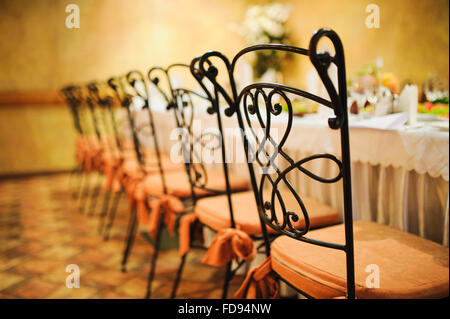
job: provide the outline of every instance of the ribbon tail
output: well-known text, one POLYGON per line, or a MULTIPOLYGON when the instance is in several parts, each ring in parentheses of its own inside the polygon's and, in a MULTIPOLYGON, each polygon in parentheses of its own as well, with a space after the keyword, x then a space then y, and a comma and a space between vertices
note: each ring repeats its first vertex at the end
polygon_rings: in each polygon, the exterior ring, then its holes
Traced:
POLYGON ((240 258, 249 261, 254 258, 255 254, 253 242, 249 235, 246 233, 237 229, 229 228, 228 229, 220 230, 210 245, 202 262, 212 266, 223 266, 225 265, 234 259, 240 258))
POLYGON ((235 294, 235 297, 241 299, 272 299, 279 298, 279 285, 274 273, 273 272, 271 266, 271 259, 269 256, 261 265, 252 268, 248 273, 243 283, 239 289, 235 294))
POLYGON ((196 239, 202 241, 202 228, 197 226, 202 226, 197 223, 197 215, 194 213, 188 213, 181 217, 180 221, 179 230, 179 254, 182 258, 190 249, 190 244, 192 239, 196 239), (190 238, 192 234, 194 238, 190 238))

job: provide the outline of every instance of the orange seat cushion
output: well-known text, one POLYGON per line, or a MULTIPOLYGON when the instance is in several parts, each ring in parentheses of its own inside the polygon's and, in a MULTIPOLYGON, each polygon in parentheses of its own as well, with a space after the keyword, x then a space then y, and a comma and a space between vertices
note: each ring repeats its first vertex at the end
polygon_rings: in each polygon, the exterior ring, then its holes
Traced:
MULTIPOLYGON (((181 198, 186 198, 191 196, 191 187, 185 170, 181 171, 171 171, 164 174, 167 188, 167 194, 181 198)), ((211 189, 224 191, 226 188, 224 175, 221 170, 209 170, 207 173, 208 181, 206 187, 211 189)), ((146 192, 157 196, 162 194, 163 190, 161 178, 159 175, 154 174, 146 177, 143 185, 146 192)), ((230 187, 232 191, 238 191, 248 189, 249 183, 246 178, 233 174, 229 174, 230 187)), ((205 189, 195 188, 195 192, 197 196, 209 195, 211 192, 205 189)))
MULTIPOLYGON (((261 235, 261 224, 259 220, 255 198, 252 190, 247 192, 237 193, 232 195, 232 205, 235 222, 238 228, 250 235, 261 235)), ((198 201, 196 206, 195 211, 202 223, 218 231, 230 227, 230 216, 228 206, 228 200, 226 195, 222 195, 209 198, 205 198, 198 201)), ((339 215, 334 209, 315 200, 308 198, 302 198, 303 201, 309 213, 310 221, 310 227, 314 228, 331 225, 335 224, 339 222, 339 215)), ((298 206, 297 202, 293 203, 295 198, 281 195, 286 199, 285 205, 292 208, 294 204, 298 206)), ((279 221, 282 222, 282 214, 280 206, 277 201, 275 209, 279 221)), ((295 227, 300 228, 304 227, 304 219, 300 218, 298 222, 294 223, 295 227)), ((268 198, 271 192, 267 191, 264 198, 268 198)), ((269 233, 275 232, 272 228, 267 227, 269 233)))
MULTIPOLYGON (((449 249, 438 244, 414 235, 394 229, 388 226, 369 222, 358 221, 354 223, 354 241, 356 298, 440 298, 449 296, 449 249), (371 284, 371 275, 377 274, 372 265, 378 266, 379 272, 379 288, 367 286, 366 281, 371 284)), ((297 288, 315 298, 338 298, 346 295, 346 259, 343 251, 328 248, 302 242, 283 235, 271 244, 272 269, 297 288)), ((345 244, 344 224, 307 232, 306 237, 334 243, 345 244)))
MULTIPOLYGON (((116 163, 117 159, 122 158, 126 161, 133 161, 137 163, 137 158, 136 153, 134 149, 128 149, 120 150, 116 148, 104 148, 102 155, 102 159, 103 163, 107 164, 116 163)), ((143 154, 146 164, 151 165, 157 166, 157 162, 156 151, 150 148, 143 148, 143 154)), ((170 159, 169 155, 164 152, 160 152, 161 159, 163 163, 172 164, 173 167, 174 163, 170 159)), ((184 167, 183 165, 177 164, 178 167, 184 167)))
MULTIPOLYGON (((135 155, 126 155, 123 164, 123 170, 127 175, 134 176, 137 171, 138 173, 141 169, 141 166, 137 159, 135 155)), ((162 168, 164 172, 172 171, 176 170, 185 171, 185 167, 183 163, 177 163, 173 162, 167 154, 163 153, 161 156, 161 160, 162 168)), ((145 172, 149 174, 159 173, 159 168, 158 163, 156 157, 146 157, 144 167, 145 172)))

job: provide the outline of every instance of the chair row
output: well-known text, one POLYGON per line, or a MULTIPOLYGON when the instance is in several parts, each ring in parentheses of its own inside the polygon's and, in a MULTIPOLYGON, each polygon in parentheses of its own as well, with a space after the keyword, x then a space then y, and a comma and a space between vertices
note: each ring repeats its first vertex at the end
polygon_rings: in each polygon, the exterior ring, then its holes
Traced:
MULTIPOLYGON (((124 272, 139 225, 153 238, 155 248, 151 259, 146 297, 150 298, 164 228, 171 234, 178 232, 180 261, 170 297, 176 297, 189 251, 198 248, 206 250, 203 263, 225 269, 222 298, 228 297, 229 283, 238 270, 262 253, 266 261, 250 269, 235 297, 244 298, 275 298, 279 296, 279 282, 284 282, 308 298, 434 298, 448 296, 448 248, 387 226, 369 222, 353 221, 345 59, 342 43, 334 30, 320 29, 314 33, 307 49, 275 44, 262 44, 245 48, 230 60, 219 52, 211 51, 193 59, 190 64, 173 64, 166 68, 154 67, 145 75, 139 71, 82 86, 68 86, 62 90, 71 109, 79 136, 77 143, 78 170, 87 178, 91 171, 104 173, 106 190, 98 230, 108 239, 121 194, 125 194, 129 204, 130 214, 122 262, 124 272), (262 51, 286 51, 309 60, 316 69, 329 97, 325 99, 304 90, 278 83, 253 83, 239 90, 236 80, 236 63, 247 54, 262 51), (314 154, 302 159, 295 158, 285 146, 294 121, 292 101, 296 97, 306 98, 331 109, 334 114, 327 119, 327 126, 338 133, 341 154, 314 154), (320 183, 341 183, 345 209, 342 218, 335 209, 301 194, 292 181, 295 171, 320 183), (165 101, 167 112, 171 112, 179 134, 179 152, 167 152, 158 136, 167 133, 158 131, 152 106, 151 88, 157 91, 165 101), (240 131, 240 151, 245 153, 248 176, 234 173, 226 159, 229 149, 225 139, 225 120, 240 131), (335 176, 323 177, 310 170, 307 164, 323 159, 338 172, 335 176), (210 118, 216 133, 195 131, 193 123, 201 116, 210 118), (201 155, 204 149, 216 154, 220 165, 210 166, 201 155), (326 38, 333 44, 334 54, 318 51, 318 42, 326 38), (191 78, 190 84, 175 85, 174 72, 181 72, 191 78), (206 228, 216 234, 207 248, 204 244, 203 232, 206 228), (337 68, 337 81, 330 78, 328 70, 332 64, 337 68), (125 121, 118 121, 116 106, 125 112, 125 121), (144 113, 148 123, 140 124, 137 117, 142 118, 144 113), (275 121, 282 122, 282 128, 272 126, 275 121), (153 145, 145 148, 143 140, 153 145), (182 161, 175 161, 174 156, 182 157, 182 161), (136 111, 137 100, 142 107, 136 111)), ((80 186, 79 202, 83 202, 90 189, 80 186)), ((96 200, 91 200, 88 215, 93 213, 96 200)), ((85 201, 79 207, 82 211, 86 209, 85 201)), ((93 188, 92 197, 98 196, 93 188)))

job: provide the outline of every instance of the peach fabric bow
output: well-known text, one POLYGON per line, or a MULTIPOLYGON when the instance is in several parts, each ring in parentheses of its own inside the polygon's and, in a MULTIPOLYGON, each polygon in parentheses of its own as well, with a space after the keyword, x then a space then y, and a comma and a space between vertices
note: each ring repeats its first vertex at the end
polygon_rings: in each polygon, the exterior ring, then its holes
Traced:
POLYGON ((88 172, 90 171, 92 166, 90 154, 91 150, 90 143, 89 145, 87 137, 82 136, 77 139, 76 144, 76 159, 83 171, 87 171, 88 172))
POLYGON ((76 157, 77 161, 81 166, 83 171, 90 172, 99 165, 98 160, 99 162, 99 156, 102 152, 103 148, 96 137, 90 137, 82 136, 77 139, 76 146, 76 157))
POLYGON ((239 299, 274 299, 279 298, 279 285, 272 270, 271 263, 271 259, 269 256, 262 264, 249 270, 245 279, 238 291, 235 293, 235 297, 239 299))
POLYGON ((83 166, 84 160, 85 162, 86 151, 86 147, 85 138, 82 136, 81 136, 77 138, 76 143, 76 160, 78 163, 79 164, 83 166))
POLYGON ((120 176, 120 168, 123 161, 123 157, 119 156, 109 159, 109 161, 105 162, 103 171, 105 176, 106 182, 105 186, 107 190, 112 190, 116 192, 121 189, 120 188, 119 182, 120 176))
POLYGON ((170 234, 173 236, 175 232, 176 213, 177 214, 183 213, 185 209, 182 201, 177 197, 170 195, 164 194, 148 202, 151 212, 148 222, 148 231, 151 237, 155 237, 162 217, 164 217, 164 221, 170 234))
POLYGON ((174 236, 175 230, 176 214, 184 213, 185 209, 183 203, 180 199, 172 195, 160 194, 156 197, 150 200, 147 199, 151 194, 146 191, 144 185, 138 181, 135 180, 127 187, 129 192, 134 191, 132 195, 130 195, 136 205, 139 223, 148 226, 148 231, 150 236, 155 237, 161 220, 164 216, 164 220, 170 234, 174 236))
POLYGON ((237 259, 240 258, 250 262, 255 257, 255 251, 252 240, 248 234, 240 230, 232 228, 228 228, 219 231, 210 245, 202 262, 212 266, 224 266, 233 259, 237 259))
POLYGON ((143 171, 137 170, 130 175, 130 173, 125 173, 124 169, 122 164, 117 171, 116 174, 115 180, 118 181, 119 189, 122 185, 125 190, 126 195, 130 211, 136 207, 142 205, 137 203, 140 201, 144 201, 144 205, 145 203, 146 195, 143 189, 141 182, 144 177, 143 171))
POLYGON ((190 248, 191 238, 191 234, 197 240, 203 244, 203 229, 201 224, 197 222, 198 218, 195 213, 187 213, 180 218, 179 231, 179 254, 182 258, 189 250, 190 248))

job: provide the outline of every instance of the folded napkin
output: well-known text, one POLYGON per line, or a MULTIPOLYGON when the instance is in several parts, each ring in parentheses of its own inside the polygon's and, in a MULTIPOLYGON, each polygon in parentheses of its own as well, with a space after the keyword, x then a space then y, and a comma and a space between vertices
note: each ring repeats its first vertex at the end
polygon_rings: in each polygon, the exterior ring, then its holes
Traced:
POLYGON ((406 112, 408 115, 408 124, 413 125, 417 123, 417 119, 418 97, 418 87, 415 85, 406 85, 400 95, 397 108, 401 112, 406 112))
POLYGON ((388 130, 395 130, 401 127, 407 122, 408 118, 408 114, 405 112, 401 113, 397 113, 381 116, 377 116, 367 119, 359 121, 355 123, 350 123, 348 127, 369 128, 381 129, 388 130))

